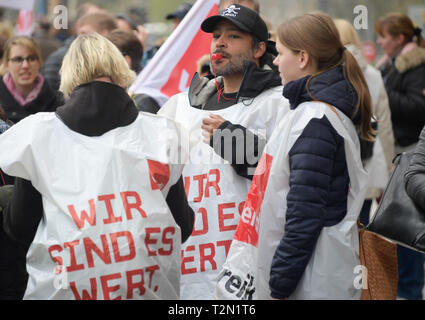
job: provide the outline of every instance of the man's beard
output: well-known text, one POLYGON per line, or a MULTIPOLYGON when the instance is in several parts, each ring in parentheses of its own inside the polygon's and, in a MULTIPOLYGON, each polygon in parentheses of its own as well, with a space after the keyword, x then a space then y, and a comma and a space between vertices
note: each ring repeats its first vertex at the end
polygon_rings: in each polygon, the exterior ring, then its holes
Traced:
POLYGON ((236 56, 234 55, 229 58, 228 59, 228 63, 224 66, 220 68, 221 67, 216 67, 216 76, 227 76, 235 74, 242 73, 244 68, 243 63, 245 60, 252 61, 254 60, 253 56, 253 52, 249 51, 250 52, 240 54, 236 56))

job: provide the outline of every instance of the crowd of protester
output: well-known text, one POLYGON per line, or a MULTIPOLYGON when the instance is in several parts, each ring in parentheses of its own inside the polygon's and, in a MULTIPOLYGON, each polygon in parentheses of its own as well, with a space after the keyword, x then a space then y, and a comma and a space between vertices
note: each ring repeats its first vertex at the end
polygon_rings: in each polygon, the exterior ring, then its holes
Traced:
MULTIPOLYGON (((377 42, 386 54, 374 66, 363 57, 361 42, 351 22, 321 13, 309 13, 283 21, 275 31, 261 14, 259 0, 221 0, 218 15, 205 19, 200 27, 203 32, 212 34, 210 53, 195 62, 198 68, 188 91, 174 95, 162 106, 148 94, 132 94, 127 90, 162 45, 148 46, 146 29, 133 15, 125 13, 112 15, 98 5, 88 2, 78 8, 71 34, 63 41, 52 38, 48 22, 42 22, 32 37, 13 35, 13 28, 3 21, 0 25, 0 299, 211 299, 217 295, 217 280, 230 275, 223 271, 229 253, 237 250, 233 239, 240 234, 240 223, 248 212, 263 213, 251 220, 258 233, 259 264, 255 266, 258 299, 360 299, 361 291, 353 287, 354 267, 360 264, 358 254, 358 222, 367 225, 391 175, 394 155, 417 148, 423 157, 425 114, 425 41, 420 30, 406 14, 390 13, 376 21, 377 42)), ((424 254, 398 246, 398 299, 423 299, 424 273, 424 254)), ((418 154, 409 177, 410 187, 419 204, 423 203, 423 166, 418 154)), ((183 3, 166 17, 175 29, 192 7, 190 3, 183 3)), ((235 279, 226 287, 229 291, 241 289, 238 299, 251 284, 235 279)))

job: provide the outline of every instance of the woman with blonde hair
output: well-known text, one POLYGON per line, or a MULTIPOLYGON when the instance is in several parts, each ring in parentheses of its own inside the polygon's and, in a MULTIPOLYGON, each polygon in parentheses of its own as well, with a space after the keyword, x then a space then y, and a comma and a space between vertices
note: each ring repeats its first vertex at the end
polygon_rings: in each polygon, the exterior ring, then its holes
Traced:
MULTIPOLYGON (((277 56, 274 63, 278 67, 284 88, 282 95, 290 101, 291 110, 283 119, 268 141, 254 177, 228 257, 228 263, 241 252, 241 256, 235 260, 235 269, 243 267, 244 251, 238 251, 244 242, 252 243, 258 248, 257 258, 248 263, 255 270, 250 270, 246 280, 252 296, 252 282, 255 286, 254 299, 360 299, 361 288, 356 285, 354 269, 359 264, 357 220, 366 190, 367 177, 361 162, 357 129, 365 140, 373 140, 374 132, 370 125, 372 110, 370 94, 362 72, 354 57, 343 46, 334 23, 328 15, 320 13, 310 13, 283 22, 277 29, 277 56)), ((233 272, 225 270, 222 275, 227 275, 233 272)), ((226 262, 224 270, 230 265, 226 262)))
POLYGON ((29 278, 24 299, 179 299, 180 245, 191 233, 193 225, 193 212, 188 205, 181 176, 182 167, 187 155, 186 141, 187 133, 171 120, 146 113, 139 113, 126 90, 135 77, 122 54, 110 41, 96 33, 79 36, 70 46, 61 69, 61 90, 70 99, 54 113, 41 113, 28 117, 0 136, 0 148, 11 151, 0 158, 0 167, 8 174, 17 176, 14 193, 3 215, 3 228, 8 236, 28 248, 27 267, 29 278))
POLYGON ((42 60, 39 47, 33 39, 25 36, 16 36, 9 39, 5 45, 3 57, 3 68, 5 73, 0 79, 0 101, 6 114, 10 121, 16 123, 31 114, 43 111, 46 112, 55 111, 57 107, 63 103, 63 97, 60 92, 52 90, 39 71, 42 64, 42 60))

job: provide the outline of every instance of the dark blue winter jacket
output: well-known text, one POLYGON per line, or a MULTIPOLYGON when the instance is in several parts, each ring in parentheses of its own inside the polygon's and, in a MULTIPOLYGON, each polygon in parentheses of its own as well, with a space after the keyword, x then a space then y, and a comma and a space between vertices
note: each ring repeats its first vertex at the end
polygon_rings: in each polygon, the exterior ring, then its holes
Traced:
MULTIPOLYGON (((322 228, 336 225, 344 218, 347 212, 347 201, 349 182, 348 170, 345 157, 344 140, 332 126, 326 116, 320 119, 312 119, 305 128, 289 153, 290 171, 289 191, 287 197, 287 205, 285 233, 276 250, 272 263, 270 278, 271 297, 278 298, 289 297, 295 290, 303 274, 315 248, 316 243, 322 228)), ((295 109, 303 102, 315 100, 326 102, 343 112, 347 117, 352 118, 357 101, 357 96, 352 86, 345 80, 342 68, 337 67, 322 74, 311 81, 309 85, 309 94, 306 89, 307 77, 289 83, 284 87, 283 94, 290 102, 291 109, 295 109)))

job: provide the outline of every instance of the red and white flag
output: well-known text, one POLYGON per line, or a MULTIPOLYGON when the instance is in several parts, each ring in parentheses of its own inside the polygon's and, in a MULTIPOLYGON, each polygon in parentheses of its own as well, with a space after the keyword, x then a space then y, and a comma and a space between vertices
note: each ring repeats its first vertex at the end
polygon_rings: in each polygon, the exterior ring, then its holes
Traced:
POLYGON ((19 10, 19 12, 16 29, 16 33, 19 35, 25 35, 30 36, 33 31, 33 11, 35 0, 0 0, 0 7, 5 7, 7 8, 19 10))
POLYGON ((148 95, 156 99, 161 106, 172 96, 178 93, 187 91, 193 76, 197 69, 197 62, 201 57, 210 52, 210 46, 213 35, 203 32, 200 28, 203 21, 208 17, 217 14, 219 0, 198 0, 175 30, 165 42, 145 68, 144 68, 130 88, 130 91, 136 94, 143 93, 148 95))
POLYGON ((34 29, 33 20, 33 11, 31 10, 21 9, 19 12, 17 24, 17 28, 16 32, 18 36, 19 35, 31 36, 32 33, 34 29))

